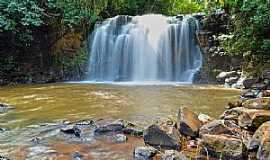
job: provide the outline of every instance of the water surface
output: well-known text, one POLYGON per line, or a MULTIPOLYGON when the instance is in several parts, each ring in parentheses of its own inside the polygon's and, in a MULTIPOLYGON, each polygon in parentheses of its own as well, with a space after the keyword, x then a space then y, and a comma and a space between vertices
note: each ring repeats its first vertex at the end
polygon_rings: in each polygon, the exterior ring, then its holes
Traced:
POLYGON ((60 138, 55 137, 57 134, 54 125, 65 120, 74 121, 86 119, 97 119, 101 118, 106 119, 125 119, 134 122, 143 127, 161 118, 171 117, 176 116, 179 106, 188 106, 198 113, 204 113, 217 118, 224 110, 224 108, 228 102, 238 97, 238 90, 233 90, 225 89, 219 86, 203 85, 175 85, 171 84, 155 85, 142 85, 119 83, 121 84, 92 84, 60 83, 58 84, 32 85, 25 85, 13 87, 6 87, 0 88, 0 102, 8 103, 15 106, 15 109, 0 114, 0 128, 8 128, 8 132, 0 133, 0 155, 7 155, 14 159, 37 159, 37 157, 56 157, 54 159, 70 159, 75 152, 79 152, 84 155, 88 159, 111 159, 112 156, 116 159, 131 159, 134 147, 138 144, 143 144, 141 140, 130 138, 128 142, 124 144, 114 144, 95 141, 90 137, 89 143, 76 142, 68 142, 60 138), (32 137, 41 137, 45 139, 43 143, 37 145, 31 142, 32 137), (50 138, 53 134, 54 138, 50 138))

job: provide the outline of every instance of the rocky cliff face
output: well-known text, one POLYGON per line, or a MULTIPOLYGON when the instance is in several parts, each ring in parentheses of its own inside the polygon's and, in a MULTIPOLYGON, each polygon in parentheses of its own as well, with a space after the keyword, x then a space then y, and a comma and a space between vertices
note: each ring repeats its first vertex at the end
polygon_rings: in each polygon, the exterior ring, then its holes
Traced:
POLYGON ((225 12, 221 11, 216 11, 216 12, 202 18, 200 20, 201 25, 203 26, 201 31, 197 33, 197 40, 203 53, 204 60, 203 65, 199 73, 195 76, 194 83, 217 83, 216 75, 222 71, 241 71, 241 67, 243 62, 243 58, 238 56, 229 56, 221 46, 221 42, 227 38, 231 37, 228 35, 227 24, 229 16, 225 12))

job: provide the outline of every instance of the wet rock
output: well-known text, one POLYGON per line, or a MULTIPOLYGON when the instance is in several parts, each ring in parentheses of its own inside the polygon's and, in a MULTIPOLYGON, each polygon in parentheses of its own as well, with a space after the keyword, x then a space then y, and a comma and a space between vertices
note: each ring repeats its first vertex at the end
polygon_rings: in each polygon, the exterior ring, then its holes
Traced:
POLYGON ((225 83, 228 83, 226 84, 231 85, 237 83, 237 82, 239 78, 240 77, 230 77, 225 79, 225 83))
POLYGON ((237 76, 239 74, 235 71, 232 71, 228 72, 222 72, 217 75, 216 79, 220 82, 224 82, 226 78, 233 77, 233 76, 237 76))
POLYGON ((78 126, 96 126, 95 121, 91 120, 83 120, 78 122, 75 124, 78 126))
POLYGON ((215 120, 207 124, 202 126, 200 129, 200 136, 204 136, 202 135, 206 134, 216 135, 221 134, 228 134, 233 135, 233 133, 231 129, 224 124, 224 120, 215 120))
POLYGON ((113 141, 117 143, 123 143, 127 141, 127 137, 123 134, 115 134, 117 135, 113 136, 113 141))
POLYGON ((0 133, 3 133, 7 131, 8 130, 4 128, 0 128, 0 133))
POLYGON ((2 156, 0 154, 0 160, 12 160, 8 158, 7 157, 3 156, 2 156))
POLYGON ((78 152, 76 152, 72 154, 72 159, 75 160, 84 160, 84 156, 78 152))
POLYGON ((240 96, 243 98, 251 99, 249 98, 253 99, 251 98, 257 98, 261 91, 259 90, 253 90, 251 89, 246 91, 240 96))
POLYGON ((261 125, 257 131, 255 133, 252 138, 249 142, 248 144, 248 148, 249 150, 253 150, 257 151, 257 159, 261 160, 270 159, 270 122, 265 122, 265 123, 261 125))
POLYGON ((197 137, 199 132, 199 128, 201 127, 202 123, 198 118, 197 114, 185 107, 181 107, 179 110, 178 117, 178 124, 179 131, 182 135, 189 136, 193 138, 195 138, 197 137))
POLYGON ((205 124, 210 122, 214 120, 213 118, 205 114, 201 114, 201 112, 198 116, 199 122, 200 120, 202 124, 205 124))
POLYGON ((266 84, 262 82, 263 83, 256 83, 251 86, 251 89, 260 90, 266 90, 268 86, 268 84, 266 84))
POLYGON ((164 154, 162 156, 161 160, 188 160, 186 156, 182 154, 181 153, 174 150, 165 150, 164 154))
POLYGON ((156 125, 152 125, 146 129, 144 133, 144 141, 145 143, 154 147, 165 149, 168 149, 179 150, 181 146, 179 138, 181 137, 177 137, 177 136, 178 135, 173 133, 178 131, 175 129, 173 129, 171 133, 167 133, 166 131, 162 130, 160 126, 156 125))
POLYGON ((0 113, 3 112, 7 112, 9 110, 14 109, 14 107, 10 105, 4 103, 0 103, 0 113))
POLYGON ((122 120, 118 120, 113 122, 112 123, 97 127, 94 131, 94 135, 96 136, 108 134, 113 133, 122 132, 125 127, 124 121, 122 120))
POLYGON ((250 89, 253 84, 257 82, 257 79, 255 78, 248 78, 243 81, 243 85, 245 89, 250 89))
POLYGON ((124 128, 123 131, 124 134, 127 134, 132 136, 143 137, 143 130, 138 129, 130 127, 126 127, 128 128, 124 128))
POLYGON ((157 150, 154 148, 150 146, 146 146, 142 147, 136 147, 134 151, 134 160, 152 160, 153 157, 157 154, 157 150))
POLYGON ((79 126, 73 125, 75 126, 71 125, 67 125, 69 126, 66 126, 60 129, 61 132, 66 134, 75 135, 77 137, 81 137, 81 130, 77 127, 79 126))
POLYGON ((258 99, 253 99, 247 100, 244 102, 243 103, 243 107, 251 109, 261 109, 270 110, 270 98, 256 98, 258 99))
POLYGON ((41 138, 39 137, 33 137, 35 138, 31 139, 31 142, 35 144, 39 144, 41 140, 41 138))
POLYGON ((206 134, 202 136, 201 149, 200 153, 201 152, 204 155, 208 155, 213 158, 220 158, 223 160, 234 160, 243 159, 243 145, 240 139, 234 137, 229 135, 210 135, 206 134))

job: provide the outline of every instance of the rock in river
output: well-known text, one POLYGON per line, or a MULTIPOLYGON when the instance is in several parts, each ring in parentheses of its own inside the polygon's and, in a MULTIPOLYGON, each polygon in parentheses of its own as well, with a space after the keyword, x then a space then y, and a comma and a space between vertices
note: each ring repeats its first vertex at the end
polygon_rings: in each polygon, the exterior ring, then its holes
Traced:
POLYGON ((4 103, 0 103, 0 114, 2 112, 6 112, 11 109, 14 109, 14 107, 10 105, 4 103))
POLYGON ((200 153, 201 152, 204 155, 208 155, 213 158, 219 158, 223 160, 238 160, 243 159, 243 145, 241 140, 233 136, 227 135, 212 135, 206 134, 202 136, 201 149, 200 153))
MULTIPOLYGON (((147 144, 157 148, 168 149, 179 150, 181 146, 179 138, 181 137, 176 137, 176 135, 169 133, 168 133, 160 128, 160 126, 156 125, 152 125, 146 129, 144 133, 144 142, 147 144)), ((175 131, 177 131, 176 128, 175 131)))
POLYGON ((189 137, 196 138, 198 136, 199 130, 202 124, 202 122, 198 119, 198 115, 192 111, 185 107, 181 107, 179 110, 178 117, 178 126, 180 133, 186 136, 191 136, 189 137))
POLYGON ((123 143, 127 141, 127 137, 123 134, 117 134, 114 136, 113 137, 114 142, 119 143, 123 143))
POLYGON ((152 158, 156 155, 157 151, 156 149, 150 146, 146 146, 142 147, 136 147, 134 151, 134 160, 152 160, 152 158))
POLYGON ((94 131, 94 135, 96 136, 108 134, 113 133, 122 132, 125 127, 124 121, 122 120, 117 120, 113 122, 102 126, 97 127, 94 131))
POLYGON ((66 126, 60 129, 60 131, 66 134, 76 135, 74 136, 79 137, 81 136, 81 131, 76 125, 72 126, 74 125, 70 125, 66 126))
POLYGON ((200 129, 200 136, 204 135, 205 134, 217 135, 220 134, 228 134, 233 135, 233 133, 231 129, 225 125, 224 120, 215 120, 207 124, 202 126, 200 129))

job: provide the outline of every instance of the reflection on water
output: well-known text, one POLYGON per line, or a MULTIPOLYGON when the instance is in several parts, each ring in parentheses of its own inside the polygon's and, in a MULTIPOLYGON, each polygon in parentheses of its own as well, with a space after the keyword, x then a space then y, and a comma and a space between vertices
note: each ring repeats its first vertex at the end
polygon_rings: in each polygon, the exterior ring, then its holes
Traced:
POLYGON ((56 134, 54 130, 55 128, 54 123, 66 120, 72 121, 95 118, 125 119, 136 123, 143 126, 147 125, 156 120, 163 117, 175 116, 179 106, 190 106, 194 111, 207 114, 211 116, 216 117, 222 113, 226 104, 231 100, 237 97, 239 91, 226 89, 216 86, 205 86, 201 85, 197 86, 187 85, 179 86, 167 85, 127 85, 97 84, 48 84, 46 85, 29 85, 13 87, 6 87, 0 88, 0 102, 7 103, 15 106, 15 109, 4 113, 0 113, 0 128, 6 128, 10 130, 0 134, 0 155, 6 153, 12 154, 12 157, 27 157, 37 153, 50 155, 54 152, 62 153, 61 156, 65 156, 71 152, 79 151, 86 156, 94 157, 100 155, 109 157, 114 156, 119 158, 127 156, 132 156, 132 145, 141 143, 141 140, 132 139, 126 143, 115 148, 115 145, 97 142, 89 144, 79 144, 75 143, 69 146, 64 142, 60 142, 56 140, 47 141, 39 147, 35 146, 30 142, 33 137, 40 136, 41 132, 43 138, 49 137, 56 134), (88 149, 92 150, 91 155, 85 154, 88 149), (127 155, 123 154, 124 151, 127 155))

